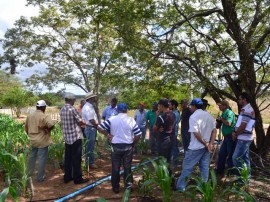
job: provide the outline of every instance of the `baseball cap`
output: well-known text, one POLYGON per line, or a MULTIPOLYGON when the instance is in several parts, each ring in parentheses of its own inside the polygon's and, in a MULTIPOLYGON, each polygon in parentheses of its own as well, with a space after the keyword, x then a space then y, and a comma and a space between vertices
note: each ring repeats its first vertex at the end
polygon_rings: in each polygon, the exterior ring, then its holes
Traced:
POLYGON ((120 112, 127 112, 128 108, 126 104, 124 103, 119 103, 117 106, 117 110, 120 112))
POLYGON ((190 103, 189 105, 203 105, 203 101, 199 98, 194 98, 190 103))
POLYGON ((228 107, 230 106, 228 101, 227 100, 223 100, 219 103, 217 104, 220 105, 224 105, 228 107))
POLYGON ((36 105, 38 107, 42 107, 47 106, 46 102, 43 100, 39 100, 36 105))

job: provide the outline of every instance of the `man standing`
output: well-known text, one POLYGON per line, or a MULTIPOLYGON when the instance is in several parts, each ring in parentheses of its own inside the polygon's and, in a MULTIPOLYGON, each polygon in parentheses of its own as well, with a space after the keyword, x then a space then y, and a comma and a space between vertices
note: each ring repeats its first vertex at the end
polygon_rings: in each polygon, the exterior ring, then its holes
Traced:
POLYGON ((38 163, 39 161, 38 172, 37 181, 40 182, 44 181, 45 177, 45 167, 47 158, 48 150, 48 146, 51 142, 51 135, 50 133, 54 126, 54 122, 52 121, 50 116, 45 114, 46 106, 47 106, 45 101, 43 100, 39 100, 36 104, 36 111, 32 113, 27 117, 25 125, 25 130, 29 137, 31 143, 32 149, 30 157, 28 163, 28 175, 31 177, 35 169, 35 165, 37 156, 38 156, 38 163))
POLYGON ((189 122, 189 132, 191 132, 191 139, 190 144, 184 158, 182 166, 183 168, 181 175, 178 180, 177 185, 177 190, 185 191, 187 184, 187 179, 192 172, 194 166, 199 162, 199 165, 202 178, 203 181, 206 182, 208 181, 209 168, 210 160, 210 154, 212 151, 212 146, 216 136, 215 119, 207 112, 202 110, 203 108, 203 104, 202 100, 198 98, 194 98, 190 104, 190 108, 193 113, 190 117, 189 122))
POLYGON ((116 108, 117 102, 117 98, 112 98, 111 100, 111 104, 108 106, 106 106, 102 113, 102 117, 105 121, 109 119, 112 115, 113 116, 117 115, 118 111, 117 113, 117 106, 116 108))
POLYGON ((170 100, 169 103, 169 108, 175 115, 176 119, 175 128, 175 132, 173 144, 172 149, 172 155, 173 167, 176 168, 178 164, 178 158, 179 152, 178 145, 178 141, 177 136, 178 138, 178 133, 180 118, 180 114, 177 108, 178 106, 178 102, 175 100, 170 100))
POLYGON ((181 114, 181 134, 183 147, 185 152, 187 151, 190 141, 190 132, 188 132, 189 130, 189 119, 192 113, 189 108, 188 106, 188 102, 185 98, 184 100, 181 100, 182 113, 181 114))
POLYGON ((234 166, 237 168, 236 173, 239 177, 238 183, 239 181, 242 185, 243 181, 240 176, 239 169, 243 168, 245 163, 249 170, 249 180, 250 178, 250 164, 249 151, 249 147, 251 143, 253 140, 253 136, 252 132, 255 124, 255 113, 249 102, 250 102, 250 98, 248 94, 244 92, 239 96, 239 100, 238 103, 242 108, 235 127, 235 131, 232 133, 232 137, 237 140, 236 147, 232 157, 234 166))
POLYGON ((228 173, 230 174, 232 170, 233 166, 232 157, 237 142, 232 139, 232 133, 234 130, 236 120, 234 112, 230 109, 228 100, 224 100, 219 103, 218 104, 219 108, 222 112, 221 117, 217 118, 217 119, 221 124, 221 128, 224 139, 219 152, 217 167, 217 174, 222 176, 224 175, 225 165, 227 161, 228 173))
POLYGON ((64 134, 65 146, 64 170, 65 174, 64 175, 64 182, 67 183, 73 180, 74 184, 79 184, 84 183, 89 181, 89 179, 83 179, 82 176, 81 164, 82 160, 82 141, 83 135, 81 129, 81 125, 84 123, 81 117, 73 105, 75 104, 76 98, 74 94, 70 93, 65 93, 65 104, 62 108, 60 112, 60 116, 63 134, 64 134))
POLYGON ((163 114, 158 116, 155 124, 153 128, 154 132, 159 132, 158 135, 158 154, 161 156, 165 157, 166 160, 167 158, 167 163, 170 164, 172 149, 173 143, 175 140, 175 130, 176 118, 174 113, 169 110, 169 103, 168 99, 164 98, 163 98, 159 100, 158 105, 159 111, 163 114))
POLYGON ((136 110, 134 118, 142 133, 142 140, 145 141, 146 131, 146 115, 147 111, 145 109, 145 103, 141 102, 140 104, 139 102, 139 109, 136 110))
POLYGON ((149 130, 150 138, 149 136, 150 142, 151 155, 152 154, 156 154, 157 150, 157 133, 153 131, 153 127, 155 123, 156 119, 156 114, 158 110, 158 103, 156 102, 155 101, 152 105, 152 110, 149 110, 146 115, 147 126, 148 124, 149 126, 149 130))
POLYGON ((97 168, 97 167, 94 163, 95 158, 94 153, 95 144, 97 132, 98 121, 98 117, 96 113, 95 109, 93 105, 95 104, 96 100, 95 101, 96 95, 91 93, 87 93, 85 96, 86 103, 85 104, 82 110, 82 117, 85 121, 86 126, 85 127, 85 135, 87 139, 86 147, 85 151, 86 151, 86 165, 87 169, 89 165, 90 168, 97 168))
POLYGON ((131 166, 133 155, 133 150, 134 144, 136 144, 140 138, 141 132, 139 128, 134 119, 127 115, 127 105, 123 103, 119 103, 117 107, 119 114, 110 118, 101 124, 100 124, 98 128, 100 132, 107 136, 111 143, 112 147, 112 176, 111 180, 113 192, 115 193, 119 193, 119 187, 120 177, 119 173, 122 160, 123 161, 124 173, 124 180, 125 188, 131 188, 132 185, 131 166))

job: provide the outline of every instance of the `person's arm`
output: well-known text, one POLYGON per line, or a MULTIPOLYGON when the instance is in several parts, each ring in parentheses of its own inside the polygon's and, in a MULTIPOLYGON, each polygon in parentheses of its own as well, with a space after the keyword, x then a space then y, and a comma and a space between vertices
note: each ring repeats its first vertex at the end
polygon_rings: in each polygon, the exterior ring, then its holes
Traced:
POLYGON ((26 120, 25 127, 25 131, 28 135, 28 118, 26 120))
POLYGON ((217 131, 216 128, 214 128, 211 133, 210 141, 207 147, 209 152, 212 152, 213 150, 213 146, 216 136, 217 131))
POLYGON ((236 131, 232 132, 232 136, 235 141, 237 137, 237 136, 242 133, 243 133, 246 127, 247 123, 245 122, 241 122, 240 126, 238 127, 236 131))
POLYGON ((137 144, 140 138, 142 133, 139 128, 137 124, 135 124, 132 130, 133 135, 134 133, 133 141, 134 145, 137 144))
POLYGON ((98 123, 93 119, 89 120, 89 121, 94 127, 98 127, 98 123))

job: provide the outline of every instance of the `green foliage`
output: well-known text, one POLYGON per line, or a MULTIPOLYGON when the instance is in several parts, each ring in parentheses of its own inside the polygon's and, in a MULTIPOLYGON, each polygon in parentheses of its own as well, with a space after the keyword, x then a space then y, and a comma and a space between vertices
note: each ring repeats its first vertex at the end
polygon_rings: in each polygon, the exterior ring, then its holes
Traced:
POLYGON ((55 106, 55 105, 63 100, 62 96, 58 95, 60 94, 50 93, 49 92, 47 93, 40 94, 38 95, 39 99, 44 100, 45 100, 47 105, 51 106, 55 106))
POLYGON ((10 89, 3 95, 1 99, 3 104, 4 105, 11 108, 13 110, 14 110, 18 118, 19 116, 20 118, 21 111, 20 111, 22 108, 27 106, 33 103, 35 103, 36 99, 36 97, 30 92, 23 89, 22 87, 17 86, 10 89))
POLYGON ((146 154, 149 146, 149 140, 144 139, 146 140, 144 140, 140 139, 137 145, 136 144, 139 153, 142 154, 146 154))

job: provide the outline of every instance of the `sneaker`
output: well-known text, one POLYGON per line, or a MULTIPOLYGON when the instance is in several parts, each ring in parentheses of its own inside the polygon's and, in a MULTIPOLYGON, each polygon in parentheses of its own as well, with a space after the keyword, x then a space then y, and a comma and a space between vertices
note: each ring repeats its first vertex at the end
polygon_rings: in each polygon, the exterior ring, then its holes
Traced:
POLYGON ((89 181, 89 179, 83 179, 82 177, 82 179, 76 182, 73 183, 76 184, 81 184, 85 183, 89 181))
POLYGON ((112 189, 115 194, 119 193, 119 188, 114 188, 112 189))

